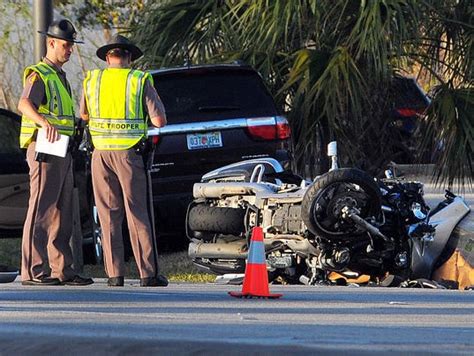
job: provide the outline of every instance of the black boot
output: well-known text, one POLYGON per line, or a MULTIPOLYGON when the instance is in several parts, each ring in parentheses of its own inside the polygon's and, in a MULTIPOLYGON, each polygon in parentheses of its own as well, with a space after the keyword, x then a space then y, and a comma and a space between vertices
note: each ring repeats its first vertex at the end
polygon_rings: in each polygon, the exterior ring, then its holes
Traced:
POLYGON ((140 286, 145 287, 165 287, 169 284, 167 278, 161 275, 158 275, 155 277, 140 278, 140 286))
POLYGON ((107 285, 111 287, 115 287, 124 286, 124 278, 123 276, 119 276, 117 277, 112 277, 108 278, 107 285))

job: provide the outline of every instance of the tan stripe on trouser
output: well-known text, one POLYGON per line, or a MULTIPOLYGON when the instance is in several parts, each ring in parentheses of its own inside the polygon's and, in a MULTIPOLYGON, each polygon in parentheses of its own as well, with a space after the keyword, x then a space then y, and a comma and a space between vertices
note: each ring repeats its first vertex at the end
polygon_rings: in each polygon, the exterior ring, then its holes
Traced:
POLYGON ((72 160, 69 153, 63 166, 62 172, 64 175, 57 204, 53 210, 57 217, 59 224, 53 225, 49 233, 58 237, 50 241, 48 245, 48 255, 50 259, 50 265, 52 269, 51 276, 63 280, 68 279, 73 277, 75 273, 70 266, 72 265, 73 261, 72 251, 70 247, 70 239, 72 235, 73 227, 73 217, 72 196, 74 187, 72 167, 72 160), (62 272, 67 265, 67 272, 62 272))
POLYGON ((29 206, 25 222, 22 243, 22 280, 36 278, 48 273, 48 254, 51 271, 51 276, 56 277, 62 280, 71 278, 75 274, 72 268, 72 253, 69 245, 72 229, 72 211, 70 194, 72 193, 72 181, 71 158, 69 154, 65 158, 49 157, 48 163, 42 163, 40 168, 40 163, 35 161, 35 143, 31 143, 27 151, 27 159, 30 170, 30 193, 29 206), (36 203, 37 208, 35 213, 36 203))
POLYGON ((103 233, 104 243, 104 258, 108 276, 113 277, 123 275, 124 271, 122 235, 120 233, 122 219, 113 218, 106 212, 114 210, 121 211, 126 210, 129 224, 130 238, 139 273, 141 278, 155 276, 157 269, 151 226, 148 215, 147 207, 146 182, 142 159, 133 150, 111 151, 101 151, 95 150, 93 156, 93 163, 94 191, 103 233), (118 199, 118 194, 116 190, 120 190, 123 195, 123 199, 118 199), (121 188, 116 188, 119 181, 121 188), (112 187, 108 190, 106 186, 112 187))
POLYGON ((136 262, 141 278, 155 276, 157 272, 157 264, 155 260, 154 242, 154 238, 149 217, 147 203, 148 199, 147 192, 147 182, 142 157, 137 155, 133 150, 129 150, 127 160, 128 164, 122 166, 122 170, 118 170, 117 173, 121 180, 124 196, 129 198, 124 200, 128 221, 131 242, 136 262))
POLYGON ((97 208, 101 227, 104 262, 106 272, 109 277, 113 277, 124 276, 125 272, 124 259, 123 257, 124 253, 123 239, 121 229, 124 215, 123 202, 120 186, 118 179, 108 161, 108 157, 101 151, 95 150, 92 157, 92 171, 94 194, 95 201, 97 208))

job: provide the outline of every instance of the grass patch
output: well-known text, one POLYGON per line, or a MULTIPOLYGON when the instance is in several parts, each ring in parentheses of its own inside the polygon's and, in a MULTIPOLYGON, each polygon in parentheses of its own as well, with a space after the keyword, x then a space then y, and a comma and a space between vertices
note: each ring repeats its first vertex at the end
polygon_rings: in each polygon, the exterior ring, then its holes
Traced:
MULTIPOLYGON (((214 275, 200 272, 192 263, 187 254, 187 252, 161 254, 158 259, 159 269, 160 274, 166 275, 171 282, 184 282, 199 283, 214 282, 216 276, 214 275)), ((84 265, 84 275, 99 278, 107 278, 103 266, 95 265, 84 265)), ((126 278, 139 278, 138 271, 135 261, 132 260, 126 263, 126 278)))
MULTIPOLYGON (((215 281, 215 275, 200 272, 192 263, 186 252, 179 252, 159 255, 159 263, 160 273, 168 277, 169 281, 176 282, 206 283, 215 281)), ((0 265, 5 265, 13 267, 20 268, 21 260, 21 238, 13 238, 9 239, 0 239, 0 265)), ((83 275, 94 278, 107 278, 103 265, 84 265, 83 275)), ((126 262, 126 278, 139 278, 137 267, 134 261, 126 262)))

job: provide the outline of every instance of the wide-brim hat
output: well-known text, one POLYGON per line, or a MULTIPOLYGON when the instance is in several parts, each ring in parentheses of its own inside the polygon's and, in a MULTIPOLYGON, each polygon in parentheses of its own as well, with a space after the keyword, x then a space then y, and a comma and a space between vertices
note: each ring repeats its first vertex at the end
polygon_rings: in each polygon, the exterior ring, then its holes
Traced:
POLYGON ((133 61, 139 58, 143 55, 143 52, 127 38, 121 35, 117 34, 110 39, 107 44, 97 49, 96 54, 102 60, 106 61, 106 55, 110 50, 118 48, 126 50, 131 53, 131 60, 133 61))
POLYGON ((47 31, 37 31, 41 34, 51 37, 75 43, 85 43, 82 41, 76 40, 77 33, 74 27, 70 21, 65 19, 61 19, 63 20, 58 20, 51 23, 47 31))

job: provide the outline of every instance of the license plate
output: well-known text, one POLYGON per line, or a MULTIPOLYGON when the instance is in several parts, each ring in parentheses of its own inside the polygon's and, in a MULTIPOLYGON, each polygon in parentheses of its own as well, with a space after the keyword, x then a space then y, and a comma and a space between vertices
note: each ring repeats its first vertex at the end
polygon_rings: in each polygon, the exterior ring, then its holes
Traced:
POLYGON ((218 130, 217 132, 200 133, 188 134, 187 137, 187 145, 189 150, 200 149, 210 148, 221 147, 223 146, 222 141, 221 134, 218 130))

